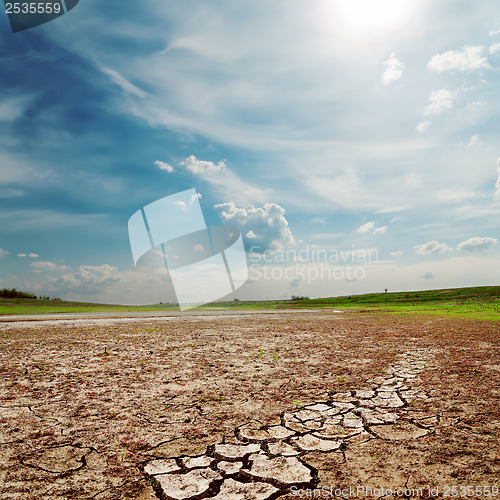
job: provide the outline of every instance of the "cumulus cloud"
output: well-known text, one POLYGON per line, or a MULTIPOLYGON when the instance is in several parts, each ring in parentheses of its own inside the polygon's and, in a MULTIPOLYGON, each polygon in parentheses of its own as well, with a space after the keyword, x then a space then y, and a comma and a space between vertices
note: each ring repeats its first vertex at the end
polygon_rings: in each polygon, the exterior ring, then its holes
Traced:
POLYGON ((446 110, 452 109, 454 105, 454 100, 456 96, 456 92, 452 92, 446 89, 441 89, 432 92, 430 98, 431 103, 427 107, 424 114, 429 115, 434 114, 438 115, 442 112, 446 110))
POLYGON ((197 175, 203 175, 208 173, 217 172, 225 169, 226 165, 224 161, 220 161, 216 164, 210 161, 205 161, 197 159, 193 154, 185 160, 179 163, 179 165, 184 167, 190 172, 197 175))
POLYGON ((266 203, 263 208, 255 207, 251 204, 245 208, 237 207, 234 202, 221 204, 213 206, 223 223, 236 227, 251 240, 254 253, 263 253, 269 250, 274 251, 284 250, 295 245, 295 241, 285 216, 285 209, 274 203, 266 203))
POLYGON ((0 258, 4 257, 5 256, 10 254, 10 252, 1 248, 0 249, 0 258))
POLYGON ((470 46, 472 47, 467 47, 462 51, 455 51, 451 50, 443 53, 444 54, 437 54, 431 58, 428 64, 429 68, 439 72, 457 70, 462 72, 479 70, 480 69, 492 69, 486 58, 481 56, 483 48, 482 46, 470 46))
POLYGON ((427 243, 415 246, 418 254, 425 255, 435 254, 440 253, 445 253, 453 250, 449 248, 447 244, 438 242, 433 240, 427 243))
POLYGON ((362 225, 357 229, 356 228, 356 232, 361 233, 367 233, 371 231, 375 228, 375 222, 370 221, 362 225))
POLYGON ((472 237, 460 243, 457 246, 458 249, 470 252, 478 252, 490 249, 497 244, 497 239, 489 237, 472 237))
POLYGON ((154 162, 154 165, 158 167, 160 169, 165 171, 169 173, 173 173, 174 171, 174 167, 167 163, 159 160, 158 160, 154 162))
POLYGON ((190 196, 188 203, 187 203, 183 201, 176 201, 175 200, 174 205, 181 208, 181 209, 185 209, 189 206, 192 206, 195 200, 199 199, 203 196, 199 193, 194 193, 196 194, 190 196))
POLYGON ((30 258, 38 258, 39 256, 38 254, 34 253, 27 254, 25 253, 21 253, 17 254, 18 257, 23 258, 29 257, 30 258))
POLYGON ((401 256, 404 253, 400 250, 396 251, 394 251, 389 254, 393 257, 401 256))
POLYGON ((386 232, 387 232, 388 228, 387 226, 376 227, 375 222, 371 221, 368 222, 362 225, 357 229, 356 228, 355 232, 363 234, 370 233, 370 232, 375 235, 376 234, 382 234, 386 232))
POLYGON ((395 53, 391 53, 390 57, 383 63, 386 67, 385 71, 382 75, 382 80, 385 85, 389 84, 393 81, 397 80, 401 78, 404 70, 405 69, 405 65, 395 57, 395 53))
POLYGON ((49 291, 59 293, 63 292, 70 293, 91 294, 102 293, 105 287, 118 283, 121 279, 118 275, 118 269, 107 264, 98 266, 80 265, 78 273, 68 273, 53 281, 49 285, 49 291))
POLYGON ((49 271, 66 271, 70 269, 69 266, 65 266, 65 265, 60 266, 52 262, 48 261, 36 261, 38 262, 33 262, 29 265, 36 271, 34 272, 49 271))
POLYGON ((418 133, 422 135, 427 133, 431 124, 431 122, 425 121, 427 122, 422 122, 417 125, 416 129, 418 133))
POLYGON ((473 146, 478 146, 482 145, 482 141, 480 139, 480 135, 478 134, 472 135, 469 141, 466 146, 468 148, 475 147, 473 146))

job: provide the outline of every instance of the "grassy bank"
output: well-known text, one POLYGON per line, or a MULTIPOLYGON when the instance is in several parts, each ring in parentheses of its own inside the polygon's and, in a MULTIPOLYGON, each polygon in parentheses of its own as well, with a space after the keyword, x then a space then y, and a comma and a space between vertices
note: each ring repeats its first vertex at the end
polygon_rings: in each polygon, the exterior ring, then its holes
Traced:
MULTIPOLYGON (((322 308, 344 310, 378 311, 404 314, 411 313, 465 316, 477 319, 500 319, 500 286, 490 286, 488 287, 477 287, 409 292, 375 293, 359 295, 313 299, 302 297, 295 300, 267 301, 237 301, 217 302, 203 306, 199 309, 211 309, 215 308, 257 310, 268 309, 279 309, 322 308)), ((16 298, 14 299, 0 299, 0 315, 17 314, 80 313, 160 311, 168 311, 179 310, 175 304, 157 304, 145 306, 127 306, 64 301, 59 299, 36 299, 16 298)))

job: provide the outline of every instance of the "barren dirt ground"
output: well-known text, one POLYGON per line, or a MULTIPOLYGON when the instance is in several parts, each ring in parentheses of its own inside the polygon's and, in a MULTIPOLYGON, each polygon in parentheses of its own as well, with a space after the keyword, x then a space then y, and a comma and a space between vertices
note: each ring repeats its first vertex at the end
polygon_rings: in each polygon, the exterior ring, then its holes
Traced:
POLYGON ((0 498, 5 499, 199 499, 211 496, 227 500, 277 498, 305 497, 315 489, 336 498, 374 498, 405 497, 433 498, 446 496, 493 497, 500 478, 500 324, 496 322, 447 319, 439 317, 305 311, 269 314, 192 316, 126 322, 0 323, 0 498))

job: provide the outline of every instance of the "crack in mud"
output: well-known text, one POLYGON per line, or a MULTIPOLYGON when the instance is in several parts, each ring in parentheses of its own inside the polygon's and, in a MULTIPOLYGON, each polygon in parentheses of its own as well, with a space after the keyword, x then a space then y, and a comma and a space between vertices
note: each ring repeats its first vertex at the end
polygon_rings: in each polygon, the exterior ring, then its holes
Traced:
POLYGON ((331 394, 329 400, 306 405, 292 412, 282 412, 280 425, 259 426, 260 422, 255 421, 237 427, 234 431, 236 443, 221 443, 208 446, 204 455, 152 459, 142 464, 141 470, 152 483, 158 498, 165 500, 200 500, 204 498, 212 498, 218 500, 271 500, 289 492, 292 486, 299 488, 314 488, 318 483, 318 469, 307 463, 307 453, 312 452, 341 454, 346 463, 345 449, 373 439, 396 440, 409 438, 420 439, 430 435, 441 420, 439 415, 428 416, 420 419, 403 417, 401 410, 406 409, 417 399, 427 399, 428 395, 411 386, 419 381, 418 375, 424 370, 430 349, 419 349, 402 355, 402 359, 389 367, 383 376, 367 381, 369 388, 331 394))

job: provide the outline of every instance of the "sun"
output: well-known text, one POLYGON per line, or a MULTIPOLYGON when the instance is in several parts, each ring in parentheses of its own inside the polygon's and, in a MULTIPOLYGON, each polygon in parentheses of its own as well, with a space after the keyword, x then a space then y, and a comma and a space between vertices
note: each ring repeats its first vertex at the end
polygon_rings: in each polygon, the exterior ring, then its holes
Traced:
POLYGON ((330 23, 337 34, 343 38, 364 39, 380 36, 404 29, 411 22, 420 0, 325 0, 326 7, 330 23))

